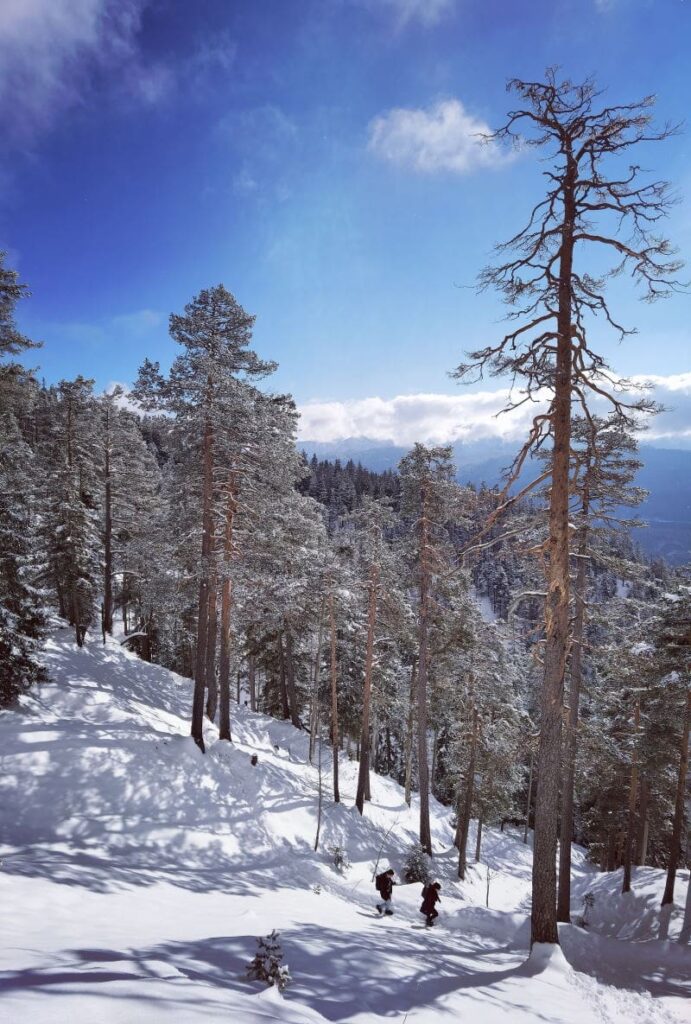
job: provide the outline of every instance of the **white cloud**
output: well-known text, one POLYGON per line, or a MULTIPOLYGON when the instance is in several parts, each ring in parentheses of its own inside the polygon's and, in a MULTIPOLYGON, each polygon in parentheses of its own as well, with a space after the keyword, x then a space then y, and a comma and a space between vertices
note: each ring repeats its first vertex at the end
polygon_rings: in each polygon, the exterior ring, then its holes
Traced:
POLYGON ((26 145, 52 126, 68 110, 92 101, 99 90, 123 104, 155 107, 181 94, 187 100, 203 101, 220 76, 228 74, 233 66, 238 48, 226 32, 198 38, 187 54, 169 59, 150 59, 142 52, 140 34, 142 13, 154 0, 0 0, 0 120, 4 143, 26 145))
POLYGON ((438 24, 443 18, 452 12, 456 5, 456 0, 363 0, 370 9, 383 9, 393 17, 397 28, 402 29, 412 23, 418 23, 428 27, 438 24))
POLYGON ((667 376, 655 375, 638 375, 632 378, 635 383, 643 385, 648 384, 652 385, 652 396, 665 408, 661 414, 652 418, 645 436, 646 441, 653 441, 661 446, 668 444, 674 447, 691 444, 691 371, 667 376))
POLYGON ((83 101, 91 75, 98 70, 130 60, 135 52, 141 12, 146 0, 4 0, 0 7, 0 112, 5 136, 24 141, 31 140, 35 133, 50 126, 59 113, 83 101))
POLYGON ((482 167, 497 167, 513 159, 516 150, 508 150, 486 139, 491 130, 485 122, 467 112, 460 100, 452 98, 438 101, 430 107, 417 109, 395 108, 375 118, 370 122, 368 148, 379 158, 422 173, 448 172, 463 174, 482 167))
POLYGON ((117 407, 132 412, 139 414, 143 411, 141 405, 131 397, 131 390, 128 385, 118 381, 110 381, 104 389, 104 393, 109 395, 117 391, 118 395, 115 403, 117 407))
MULTIPOLYGON (((375 397, 357 400, 306 403, 300 407, 299 436, 301 440, 331 442, 348 438, 361 437, 408 447, 417 441, 425 443, 467 442, 490 438, 511 441, 523 438, 538 406, 531 402, 509 413, 498 415, 509 397, 507 388, 493 391, 459 392, 452 394, 418 394, 397 396, 391 399, 375 397)), ((649 380, 654 386, 653 397, 667 407, 667 411, 653 419, 644 439, 659 443, 663 441, 676 445, 688 443, 691 438, 691 372, 676 375, 633 378, 635 384, 649 380)))
POLYGON ((410 445, 417 441, 433 443, 490 437, 512 438, 521 436, 535 408, 513 412, 499 418, 494 418, 506 402, 508 391, 504 389, 491 392, 401 395, 387 400, 376 397, 340 402, 309 402, 300 408, 299 437, 305 440, 330 441, 359 436, 402 445, 410 445))
POLYGON ((664 376, 656 375, 635 375, 630 379, 636 384, 643 386, 650 384, 653 388, 674 393, 679 393, 691 396, 691 372, 684 372, 682 373, 664 376))

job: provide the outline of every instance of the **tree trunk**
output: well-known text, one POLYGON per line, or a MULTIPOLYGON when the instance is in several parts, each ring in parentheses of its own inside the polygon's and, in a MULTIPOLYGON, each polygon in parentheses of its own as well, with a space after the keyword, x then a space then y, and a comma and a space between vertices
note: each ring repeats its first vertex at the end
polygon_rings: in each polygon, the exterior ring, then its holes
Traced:
POLYGON ((212 500, 213 496, 213 427, 208 415, 205 422, 202 447, 202 536, 200 577, 199 584, 197 634, 191 735, 203 753, 205 749, 203 735, 204 702, 206 685, 206 657, 208 626, 209 582, 213 520, 212 500))
POLYGON ((298 705, 297 692, 295 682, 295 671, 293 653, 293 643, 292 634, 289 626, 284 622, 285 650, 285 671, 290 711, 290 718, 294 727, 301 729, 302 725, 298 711, 298 705))
POLYGON ((81 648, 83 645, 83 637, 81 625, 80 610, 79 602, 74 585, 71 586, 71 613, 72 623, 74 627, 77 646, 81 648))
POLYGON ((529 822, 531 806, 532 785, 533 781, 534 757, 534 750, 531 750, 527 799, 523 841, 527 846, 529 827, 529 822))
POLYGON ((377 601, 379 581, 379 567, 375 558, 371 564, 370 572, 368 606, 368 617, 362 712, 359 767, 356 797, 356 806, 361 815, 363 812, 366 793, 369 788, 369 754, 370 712, 372 681, 374 638, 377 614, 377 601))
POLYGON ((330 635, 331 643, 331 723, 334 801, 340 803, 339 780, 339 734, 337 688, 337 644, 333 592, 329 596, 330 635))
MULTIPOLYGON (((690 871, 686 894, 684 915, 678 941, 681 945, 687 945, 691 940, 691 873, 690 871)), ((687 842, 687 850, 691 841, 690 835, 687 842)))
POLYGON ((430 787, 432 794, 436 796, 435 789, 436 768, 437 762, 437 753, 439 734, 438 736, 438 731, 435 727, 432 734, 431 755, 430 787))
POLYGON ((122 575, 122 621, 124 634, 127 635, 129 631, 128 626, 128 609, 126 596, 127 592, 126 588, 127 584, 127 574, 126 567, 124 565, 122 575))
POLYGON ((647 850, 649 826, 649 794, 650 790, 649 783, 645 775, 642 775, 640 783, 639 826, 636 840, 635 863, 644 867, 647 857, 647 850))
POLYGON ((318 795, 317 818, 317 824, 314 847, 315 853, 318 849, 320 836, 323 802, 323 782, 322 759, 323 750, 322 747, 322 740, 320 730, 320 718, 317 714, 316 729, 318 735, 318 795))
POLYGON ((532 884, 531 943, 559 943, 556 904, 556 870, 563 691, 569 636, 569 487, 572 379, 572 276, 577 168, 569 140, 565 140, 566 166, 561 194, 563 202, 563 217, 559 272, 556 359, 551 418, 553 442, 549 518, 549 531, 545 625, 544 670, 540 703, 541 715, 535 812, 532 884))
POLYGON ((56 575, 54 578, 54 585, 58 599, 59 614, 62 619, 67 618, 67 607, 63 589, 61 584, 56 575))
POLYGON ((483 829, 483 810, 482 807, 478 818, 475 854, 475 861, 480 863, 481 855, 482 831, 483 829))
POLYGON ((256 679, 255 656, 251 652, 248 657, 248 678, 250 702, 250 710, 255 713, 257 709, 257 702, 256 697, 257 693, 256 688, 256 679))
POLYGON ((470 820, 473 799, 477 742, 479 730, 479 720, 478 711, 473 709, 471 745, 465 796, 461 821, 459 822, 460 828, 457 827, 457 832, 460 832, 458 847, 459 851, 458 876, 461 880, 465 879, 467 863, 467 844, 470 820))
POLYGON ((228 477, 227 484, 223 555, 223 574, 221 592, 221 627, 219 677, 220 699, 219 726, 219 739, 231 741, 230 714, 230 680, 231 644, 232 584, 232 567, 234 519, 237 509, 236 493, 237 477, 232 471, 228 477))
POLYGON ((286 676, 285 660, 283 642, 283 634, 279 633, 278 638, 279 660, 279 682, 282 716, 284 720, 290 719, 290 708, 287 689, 286 676))
POLYGON ((428 855, 432 855, 429 803, 429 784, 427 738, 427 693, 428 659, 429 606, 430 596, 429 533, 427 489, 424 485, 421 489, 421 499, 422 513, 420 523, 420 598, 419 621, 418 678, 417 684, 418 766, 420 810, 419 837, 421 845, 428 855))
POLYGON ((216 673, 216 653, 218 625, 217 604, 217 579, 214 571, 209 588, 208 627, 206 661, 207 705, 207 716, 211 722, 215 721, 218 704, 218 683, 216 673))
POLYGON ((416 702, 416 662, 414 659, 411 668, 411 674, 409 703, 406 736, 405 761, 405 801, 409 808, 411 804, 412 786, 412 771, 414 740, 415 706, 416 702))
MULTIPOLYGON (((580 695, 582 679, 582 654, 584 635, 586 584, 586 556, 588 543, 588 531, 585 525, 582 530, 578 548, 578 560, 574 595, 575 605, 570 671, 569 700, 569 710, 562 797, 559 855, 559 867, 557 919, 562 922, 570 922, 571 885, 571 850, 573 834, 574 796, 580 695)), ((584 493, 581 512, 585 519, 589 511, 589 464, 584 479, 584 493)))
POLYGON ((670 845, 667 875, 661 906, 673 903, 676 874, 681 850, 681 838, 684 815, 684 806, 688 763, 689 731, 691 712, 691 689, 687 693, 683 727, 682 731, 674 815, 671 841, 670 845))
POLYGON ((313 672, 312 695, 310 722, 309 760, 311 764, 314 757, 318 717, 319 719, 319 693, 321 662, 324 616, 324 599, 322 598, 320 610, 317 640, 313 672))
POLYGON ((153 607, 150 607, 148 616, 145 622, 145 636, 142 642, 142 658, 146 661, 152 663, 152 638, 154 627, 154 618, 153 607))
POLYGON ((113 623, 113 562, 112 539, 112 488, 111 465, 111 434, 110 411, 108 404, 106 404, 106 414, 104 449, 104 475, 105 483, 104 506, 104 579, 103 626, 105 632, 112 635, 113 623))
POLYGON ((631 888, 631 880, 634 838, 636 830, 636 810, 638 790, 638 734, 640 722, 640 701, 636 700, 634 711, 634 733, 631 757, 632 757, 628 805, 628 817, 624 855, 624 868, 622 888, 622 894, 630 892, 631 888))

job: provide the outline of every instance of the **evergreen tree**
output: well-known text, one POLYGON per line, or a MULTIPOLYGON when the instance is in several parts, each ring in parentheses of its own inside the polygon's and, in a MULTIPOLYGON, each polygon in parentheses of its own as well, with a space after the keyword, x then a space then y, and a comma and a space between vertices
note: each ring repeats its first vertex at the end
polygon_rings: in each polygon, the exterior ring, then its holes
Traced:
POLYGON ((182 315, 170 315, 170 335, 185 351, 175 359, 167 378, 162 375, 158 364, 145 360, 132 394, 148 408, 161 408, 175 414, 179 427, 187 431, 198 455, 196 476, 200 482, 201 500, 201 560, 199 578, 194 690, 191 733, 200 750, 204 750, 203 721, 209 659, 207 653, 210 617, 209 612, 215 589, 214 514, 214 475, 217 438, 227 424, 228 408, 239 382, 265 376, 275 370, 275 364, 263 361, 249 348, 254 317, 246 313, 233 296, 221 285, 204 290, 187 305, 182 315))
POLYGON ((410 524, 412 536, 411 552, 412 570, 418 590, 417 696, 418 770, 420 801, 420 842, 428 855, 432 855, 429 808, 428 713, 428 686, 430 670, 430 633, 432 626, 434 591, 440 575, 448 571, 451 558, 448 524, 457 516, 458 489, 454 482, 454 472, 450 447, 430 448, 417 444, 400 464, 403 514, 410 524))
POLYGON ((12 413, 0 413, 0 707, 10 704, 33 683, 43 678, 43 672, 37 659, 39 645, 44 629, 41 597, 34 584, 35 566, 33 559, 36 540, 36 511, 37 497, 34 476, 34 454, 24 440, 12 413))

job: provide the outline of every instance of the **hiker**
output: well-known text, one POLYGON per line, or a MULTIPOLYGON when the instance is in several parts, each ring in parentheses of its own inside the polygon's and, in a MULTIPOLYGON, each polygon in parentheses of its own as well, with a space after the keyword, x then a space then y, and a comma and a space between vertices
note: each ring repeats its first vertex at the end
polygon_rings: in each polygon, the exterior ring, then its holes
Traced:
POLYGON ((389 915, 393 915, 392 900, 392 889, 395 884, 393 877, 395 873, 393 869, 388 869, 376 876, 375 885, 381 897, 381 902, 376 905, 376 909, 380 915, 384 914, 389 915))
POLYGON ((435 908, 435 904, 440 901, 439 893, 441 886, 439 882, 434 882, 425 886, 422 893, 423 901, 419 911, 426 916, 426 926, 429 927, 433 926, 434 920, 438 917, 438 913, 435 908))

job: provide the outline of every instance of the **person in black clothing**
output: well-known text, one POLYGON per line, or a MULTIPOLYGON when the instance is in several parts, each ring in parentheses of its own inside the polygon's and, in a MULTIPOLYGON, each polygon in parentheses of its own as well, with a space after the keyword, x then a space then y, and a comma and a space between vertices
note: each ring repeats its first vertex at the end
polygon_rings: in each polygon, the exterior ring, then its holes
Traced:
POLYGON ((380 915, 383 913, 387 915, 393 914, 392 901, 392 890, 395 883, 393 879, 395 873, 393 869, 389 869, 376 876, 375 885, 381 897, 381 901, 375 906, 380 915))
POLYGON ((424 886, 422 894, 423 900, 420 910, 426 917, 426 926, 429 927, 433 926, 434 920, 438 917, 438 913, 435 908, 435 904, 440 901, 439 892, 442 886, 437 881, 424 886))

